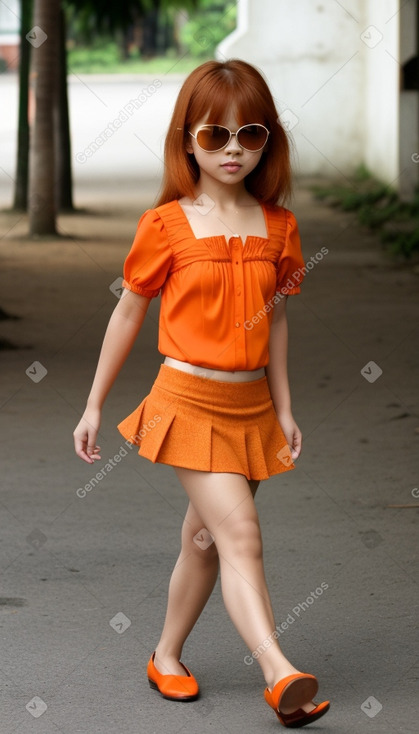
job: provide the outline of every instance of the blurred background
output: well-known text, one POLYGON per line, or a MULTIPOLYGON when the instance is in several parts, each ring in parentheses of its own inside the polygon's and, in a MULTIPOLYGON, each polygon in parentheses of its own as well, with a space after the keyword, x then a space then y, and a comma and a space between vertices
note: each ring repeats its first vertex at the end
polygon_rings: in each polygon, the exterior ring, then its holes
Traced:
MULTIPOLYGON (((31 210, 31 201, 36 209, 32 216, 40 215, 40 200, 45 210, 54 190, 55 210, 71 210, 76 203, 90 204, 95 197, 91 186, 110 187, 112 198, 121 194, 121 184, 132 190, 132 182, 155 190, 161 173, 164 136, 176 94, 186 74, 206 59, 213 58, 217 44, 236 27, 237 7, 231 0, 137 0, 102 2, 55 2, 27 0, 12 0, 7 5, 0 3, 0 86, 3 111, 0 122, 0 205, 31 210), (28 170, 30 141, 38 150, 38 159, 32 166, 40 174, 30 187, 28 170), (38 162, 54 156, 49 182, 45 181, 45 163, 38 162), (41 140, 36 133, 37 114, 41 115, 41 140)), ((54 229, 51 214, 44 225, 31 225, 39 232, 54 229)))
POLYGON ((419 88, 418 55, 419 0, 65 0, 0 0, 0 287, 1 575, 0 617, 2 638, 0 733, 27 734, 42 713, 42 734, 171 734, 185 732, 243 734, 273 730, 274 718, 264 720, 261 671, 242 662, 248 651, 224 623, 219 585, 185 650, 185 662, 195 667, 205 695, 191 707, 170 707, 150 694, 144 670, 164 614, 167 585, 187 500, 170 467, 156 466, 132 453, 107 471, 108 457, 120 456, 121 437, 115 426, 148 394, 162 359, 157 347, 159 298, 151 302, 143 330, 107 400, 100 435, 103 459, 95 469, 79 461, 73 451, 72 433, 83 412, 106 325, 121 293, 122 269, 140 214, 154 203, 162 173, 164 137, 178 90, 189 71, 207 59, 243 58, 262 70, 274 94, 280 118, 292 141, 296 193, 288 205, 297 216, 308 270, 301 295, 290 301, 289 369, 295 416, 304 433, 304 449, 296 471, 273 477, 258 494, 266 568, 279 623, 325 582, 328 590, 280 639, 298 667, 320 674, 322 697, 333 700, 325 731, 417 734, 417 513, 418 509, 419 233, 419 88), (118 635, 114 621, 121 612, 131 625, 118 635), (90 485, 100 467, 100 483, 83 498, 79 489, 90 485))
POLYGON ((187 73, 207 59, 243 58, 262 69, 273 91, 282 123, 294 141, 294 169, 297 177, 315 179, 315 194, 333 204, 358 213, 361 222, 380 231, 383 241, 395 253, 408 258, 419 249, 419 224, 418 215, 419 145, 418 0, 334 0, 289 2, 282 0, 137 0, 12 0, 0 4, 0 206, 29 212, 29 233, 54 232, 56 212, 89 203, 95 184, 117 195, 134 184, 155 194, 161 174, 164 136, 177 92, 187 73))

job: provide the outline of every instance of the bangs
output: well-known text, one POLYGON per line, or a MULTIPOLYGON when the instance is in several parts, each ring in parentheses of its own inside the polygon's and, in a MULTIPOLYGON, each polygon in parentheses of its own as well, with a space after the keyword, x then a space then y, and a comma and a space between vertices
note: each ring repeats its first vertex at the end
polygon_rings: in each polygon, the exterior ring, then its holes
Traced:
POLYGON ((201 120, 216 124, 222 124, 228 115, 233 111, 240 126, 245 124, 254 123, 264 124, 268 129, 272 129, 272 116, 266 108, 266 102, 257 91, 241 81, 235 80, 228 72, 224 75, 218 75, 213 78, 206 79, 197 89, 191 99, 186 121, 186 126, 191 127, 201 120))

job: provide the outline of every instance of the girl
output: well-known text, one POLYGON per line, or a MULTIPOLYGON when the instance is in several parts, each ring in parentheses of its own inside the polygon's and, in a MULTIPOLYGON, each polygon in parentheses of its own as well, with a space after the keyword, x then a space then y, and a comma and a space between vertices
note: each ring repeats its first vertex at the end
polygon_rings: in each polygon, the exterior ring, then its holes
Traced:
POLYGON ((296 220, 291 212, 278 205, 290 192, 290 163, 288 142, 266 82, 255 68, 240 60, 205 62, 188 76, 179 93, 165 143, 165 171, 162 192, 156 206, 141 217, 134 242, 124 264, 124 292, 110 320, 85 412, 74 433, 76 454, 90 464, 101 458, 96 444, 102 405, 141 328, 150 300, 161 292, 159 351, 166 357, 148 397, 118 426, 123 436, 139 447, 139 453, 152 461, 172 465, 190 501, 182 528, 182 549, 170 580, 167 611, 161 638, 147 666, 150 686, 171 700, 194 701, 200 692, 195 677, 180 661, 183 645, 211 594, 220 568, 223 598, 230 617, 251 652, 263 650, 257 657, 266 682, 265 698, 284 726, 304 726, 327 712, 330 702, 312 703, 319 685, 314 675, 300 672, 288 661, 278 645, 274 617, 264 575, 261 533, 254 498, 260 480, 292 468, 301 450, 301 433, 292 416, 287 371, 286 296, 299 292, 304 269, 296 220))

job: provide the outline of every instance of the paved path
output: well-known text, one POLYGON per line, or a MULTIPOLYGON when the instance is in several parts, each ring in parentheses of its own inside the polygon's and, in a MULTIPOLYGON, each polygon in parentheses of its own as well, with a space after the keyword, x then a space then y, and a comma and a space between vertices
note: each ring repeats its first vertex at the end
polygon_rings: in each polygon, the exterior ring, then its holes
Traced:
MULTIPOLYGON (((245 664, 246 649, 224 611, 219 584, 184 650, 184 660, 198 677, 203 695, 195 704, 181 705, 165 701, 149 689, 144 669, 163 622, 168 579, 178 551, 180 524, 187 502, 170 467, 155 466, 126 449, 115 426, 146 394, 161 362, 157 349, 157 303, 153 303, 142 334, 107 401, 101 434, 103 477, 85 496, 77 496, 92 480, 92 470, 73 455, 71 434, 85 403, 104 329, 116 299, 109 287, 118 277, 140 213, 151 204, 155 191, 152 184, 135 191, 130 183, 115 197, 110 188, 90 191, 88 200, 78 193, 78 202, 96 209, 59 220, 64 239, 42 244, 25 241, 26 221, 9 213, 0 215, 1 230, 8 233, 1 243, 1 305, 22 319, 1 325, 1 333, 22 348, 2 353, 0 416, 2 434, 1 513, 1 734, 249 734, 279 731, 279 724, 263 700, 263 679, 257 663, 245 664)), ((301 185, 293 206, 300 223, 307 261, 326 247, 328 253, 310 269, 301 296, 290 299, 290 371, 295 414, 304 432, 304 450, 295 471, 263 483, 257 497, 264 537, 266 568, 283 649, 297 667, 317 673, 321 683, 319 698, 331 698, 331 713, 310 730, 347 734, 417 732, 417 509, 388 508, 393 504, 418 504, 418 279, 409 268, 387 261, 374 238, 358 228, 350 217, 318 205, 301 185)))

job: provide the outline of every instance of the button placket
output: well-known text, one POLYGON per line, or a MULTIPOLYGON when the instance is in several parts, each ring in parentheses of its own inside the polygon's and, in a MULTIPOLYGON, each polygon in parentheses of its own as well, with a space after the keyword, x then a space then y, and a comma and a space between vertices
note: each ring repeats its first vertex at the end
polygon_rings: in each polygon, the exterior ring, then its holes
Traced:
POLYGON ((245 332, 243 324, 245 319, 244 300, 244 285, 243 262, 243 246, 240 237, 232 237, 230 240, 232 261, 233 283, 234 305, 234 315, 236 335, 235 341, 236 363, 236 369, 241 369, 245 367, 245 332))

